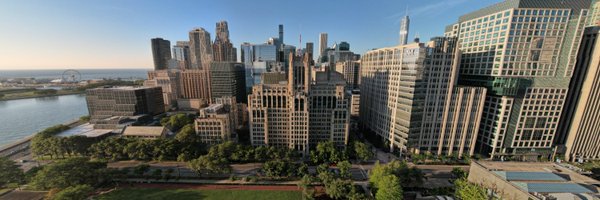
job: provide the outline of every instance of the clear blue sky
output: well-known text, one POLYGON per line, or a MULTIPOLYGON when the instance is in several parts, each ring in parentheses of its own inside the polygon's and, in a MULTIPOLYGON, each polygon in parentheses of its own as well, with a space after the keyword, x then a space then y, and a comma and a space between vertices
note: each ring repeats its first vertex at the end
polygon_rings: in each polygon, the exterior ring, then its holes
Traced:
POLYGON ((353 51, 361 54, 370 49, 396 45, 398 41, 399 20, 405 13, 407 6, 411 20, 411 41, 417 31, 424 40, 432 36, 443 35, 444 26, 457 21, 459 15, 499 2, 500 0, 319 0, 300 1, 280 0, 204 0, 184 1, 110 0, 2 0, 0 4, 0 69, 85 68, 124 68, 137 67, 148 68, 152 67, 150 39, 154 37, 162 37, 173 42, 188 39, 188 31, 195 27, 202 27, 210 31, 214 41, 215 22, 222 20, 228 21, 232 41, 237 48, 243 42, 262 43, 272 36, 277 36, 277 24, 285 24, 285 43, 298 46, 298 38, 300 33, 304 42, 313 42, 318 49, 318 33, 323 32, 329 33, 329 43, 344 41, 349 42, 353 51))

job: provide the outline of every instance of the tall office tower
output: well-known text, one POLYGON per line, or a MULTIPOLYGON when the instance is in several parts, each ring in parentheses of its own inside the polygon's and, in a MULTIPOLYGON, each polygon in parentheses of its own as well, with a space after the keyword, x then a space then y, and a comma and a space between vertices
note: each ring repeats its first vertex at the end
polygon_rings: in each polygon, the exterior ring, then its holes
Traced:
POLYGON ((257 146, 266 145, 294 149, 302 152, 307 153, 309 149, 309 118, 308 89, 307 85, 310 81, 310 76, 308 62, 307 58, 303 63, 300 58, 290 54, 289 78, 287 83, 269 84, 258 84, 253 87, 252 94, 248 96, 248 104, 250 127, 250 135, 252 145, 257 146))
POLYGON ((340 62, 336 63, 335 67, 335 71, 336 71, 343 75, 343 77, 347 84, 347 89, 358 89, 360 84, 360 61, 342 61, 344 62, 340 62))
POLYGON ((156 70, 160 70, 167 69, 168 65, 167 63, 171 58, 171 52, 170 41, 162 39, 163 38, 152 38, 151 41, 152 50, 154 65, 154 69, 156 70))
POLYGON ((148 80, 144 81, 144 86, 151 87, 162 87, 163 96, 164 104, 168 107, 173 106, 175 101, 180 97, 180 86, 181 82, 180 77, 180 70, 156 70, 154 71, 148 71, 148 80))
POLYGON ((315 147, 320 141, 333 141, 336 146, 341 147, 345 146, 348 142, 350 111, 349 99, 346 95, 345 89, 346 83, 341 74, 331 70, 323 72, 316 72, 315 80, 314 84, 310 84, 309 95, 309 145, 315 147))
POLYGON ((319 58, 318 63, 320 63, 320 67, 325 68, 330 68, 333 70, 335 70, 337 62, 338 63, 349 61, 356 61, 360 59, 360 55, 350 51, 350 44, 343 41, 338 44, 334 44, 332 48, 327 48, 323 54, 319 58))
POLYGON ((314 43, 310 42, 307 42, 306 45, 305 49, 306 53, 309 53, 309 57, 312 61, 313 60, 314 50, 314 43))
POLYGON ((279 35, 278 39, 281 44, 284 44, 284 29, 283 24, 280 24, 279 27, 279 35))
POLYGON ((237 49, 232 46, 234 45, 230 42, 229 35, 228 25, 226 21, 221 21, 216 23, 216 37, 215 41, 213 45, 213 53, 214 61, 221 62, 233 62, 237 61, 237 49))
POLYGON ((245 70, 243 64, 234 62, 212 62, 210 70, 211 98, 213 103, 215 98, 228 97, 234 97, 236 102, 246 103, 247 99, 245 81, 245 70))
POLYGON ((400 22, 399 41, 399 45, 404 45, 408 43, 409 28, 410 24, 410 20, 408 15, 407 15, 403 17, 400 22))
POLYGON ((202 70, 195 69, 191 70, 185 70, 181 72, 181 76, 180 78, 181 82, 180 87, 181 85, 181 99, 190 99, 199 100, 201 105, 205 105, 209 103, 211 98, 210 86, 209 77, 209 72, 206 70, 202 70))
POLYGON ((581 161, 596 160, 600 159, 600 145, 598 145, 600 138, 600 99, 600 26, 586 28, 579 50, 575 70, 572 77, 563 112, 558 127, 557 144, 566 146, 565 159, 568 161, 581 161))
POLYGON ((328 46, 327 42, 328 38, 328 34, 326 33, 320 33, 319 38, 319 56, 322 57, 323 55, 323 54, 328 46))
POLYGON ((173 55, 174 59, 178 61, 178 68, 183 70, 184 69, 191 69, 190 50, 189 42, 187 41, 177 41, 176 45, 174 46, 173 47, 173 55))
POLYGON ((378 49, 367 52, 361 60, 361 90, 360 115, 362 125, 376 134, 389 144, 391 149, 403 152, 408 151, 415 153, 428 152, 440 154, 449 154, 453 153, 472 154, 479 124, 478 118, 481 117, 485 88, 463 88, 456 86, 456 77, 458 69, 458 57, 456 53, 456 39, 439 37, 426 44, 422 43, 412 43, 407 45, 378 49))
POLYGON ((246 93, 250 93, 251 92, 254 81, 253 76, 253 60, 254 56, 253 49, 253 45, 249 43, 242 43, 240 47, 241 57, 241 61, 244 65, 245 71, 246 93))
POLYGON ((163 113, 165 110, 162 91, 161 87, 102 87, 100 88, 90 89, 86 91, 86 100, 90 117, 90 123, 95 124, 99 123, 113 117, 132 117, 140 115, 155 115, 163 113))
POLYGON ((349 113, 348 101, 345 97, 344 88, 345 83, 340 74, 333 72, 319 73, 315 83, 311 85, 310 60, 308 54, 298 57, 290 53, 287 82, 264 83, 253 86, 253 91, 249 97, 249 114, 251 141, 253 146, 269 145, 294 149, 307 154, 310 146, 314 147, 319 141, 332 141, 339 146, 345 146, 348 141, 349 113))
POLYGON ((197 28, 189 32, 189 36, 190 40, 189 45, 190 47, 191 69, 207 70, 210 66, 210 62, 212 62, 213 58, 212 45, 210 35, 205 29, 201 28, 197 28))
POLYGON ((577 52, 585 22, 587 9, 591 4, 591 0, 574 0, 570 1, 552 0, 507 0, 462 16, 458 20, 458 32, 461 54, 461 62, 459 83, 472 86, 482 86, 487 88, 486 101, 478 138, 478 151, 492 157, 517 156, 523 159, 536 159, 551 154, 559 120, 562 112, 570 80, 574 71, 577 52))
POLYGON ((234 124, 231 119, 231 113, 225 109, 223 104, 211 104, 209 107, 203 108, 199 110, 199 116, 195 120, 195 128, 197 136, 199 136, 200 140, 204 143, 213 145, 221 143, 224 141, 235 141, 234 133, 235 129, 234 124))

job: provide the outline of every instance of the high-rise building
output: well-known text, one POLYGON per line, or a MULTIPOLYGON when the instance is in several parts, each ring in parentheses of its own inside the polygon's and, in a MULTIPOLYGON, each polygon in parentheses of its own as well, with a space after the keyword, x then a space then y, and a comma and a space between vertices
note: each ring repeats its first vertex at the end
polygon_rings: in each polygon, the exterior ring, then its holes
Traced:
POLYGON ((151 40, 152 52, 154 64, 154 69, 156 70, 160 70, 167 69, 168 67, 168 62, 171 58, 171 52, 170 41, 162 39, 163 38, 154 38, 152 39, 151 40))
POLYGON ((320 141, 329 140, 340 146, 347 144, 349 112, 347 100, 344 96, 343 88, 345 84, 339 75, 334 78, 325 74, 320 74, 318 80, 315 85, 311 85, 310 61, 308 55, 296 56, 290 52, 287 82, 280 82, 272 84, 260 84, 253 86, 253 91, 248 100, 251 140, 253 146, 267 145, 290 148, 307 153, 310 145, 314 145, 320 141), (311 116, 316 117, 311 120, 311 116))
POLYGON ((328 34, 326 33, 320 33, 319 38, 319 56, 322 57, 323 55, 323 54, 328 46, 328 41, 327 43, 328 38, 328 34))
POLYGON ((209 74, 208 70, 200 70, 194 69, 196 70, 185 70, 181 72, 181 76, 180 78, 181 82, 180 87, 181 85, 181 99, 192 99, 199 100, 200 104, 207 105, 210 101, 211 97, 210 86, 208 79, 209 79, 209 74))
POLYGON ((277 27, 279 28, 279 32, 277 33, 279 33, 278 37, 279 43, 284 44, 284 29, 283 24, 281 24, 277 27))
POLYGON ((345 89, 346 83, 341 74, 331 70, 323 72, 316 72, 315 82, 309 86, 309 143, 310 147, 315 147, 320 141, 333 141, 336 146, 341 147, 345 146, 348 142, 350 111, 350 106, 349 99, 346 95, 345 89))
POLYGON ((336 71, 343 75, 343 77, 347 84, 347 88, 350 89, 358 89, 360 84, 360 61, 342 61, 344 62, 340 62, 336 63, 335 68, 336 71))
POLYGON ((178 61, 178 68, 183 70, 184 69, 191 69, 190 50, 189 42, 187 41, 177 41, 176 45, 174 46, 173 47, 173 58, 178 61))
POLYGON ((199 137, 202 142, 208 144, 218 144, 227 141, 235 140, 234 135, 235 128, 229 114, 232 114, 225 109, 223 104, 212 104, 207 107, 199 110, 199 116, 195 120, 195 127, 196 133, 199 137))
POLYGON ((309 53, 309 57, 312 61, 313 60, 314 50, 314 43, 310 42, 307 42, 306 45, 305 49, 306 53, 309 53))
POLYGON ((399 45, 406 45, 408 42, 409 28, 410 24, 410 20, 408 15, 407 15, 403 17, 400 22, 399 41, 399 45))
POLYGON ((236 102, 240 102, 244 103, 247 102, 246 88, 245 83, 245 70, 243 64, 234 62, 212 62, 210 71, 211 97, 212 99, 224 97, 235 97, 236 102))
POLYGON ((254 58, 253 45, 249 43, 244 43, 240 46, 241 58, 241 63, 244 63, 245 73, 246 89, 246 93, 250 93, 251 92, 254 81, 253 70, 253 62, 254 58))
POLYGON ((573 0, 569 1, 553 0, 507 0, 460 17, 457 26, 461 54, 461 62, 459 83, 471 86, 482 86, 487 88, 486 102, 478 136, 478 151, 492 157, 515 156, 525 159, 535 159, 551 155, 553 151, 553 144, 571 78, 575 69, 576 57, 586 19, 585 14, 592 0, 573 0))
POLYGON ((233 62, 237 61, 237 49, 232 46, 234 45, 230 42, 229 35, 228 25, 226 21, 221 21, 216 23, 216 37, 215 41, 213 45, 213 53, 214 61, 221 62, 233 62))
POLYGON ((557 144, 566 146, 565 159, 568 161, 581 161, 596 160, 600 159, 600 145, 597 144, 600 139, 600 47, 600 26, 586 28, 581 44, 579 48, 575 70, 572 77, 562 115, 558 127, 557 144))
POLYGON ((154 71, 148 71, 148 80, 144 81, 144 86, 151 87, 162 87, 163 96, 164 104, 168 107, 173 106, 175 101, 180 97, 180 88, 181 90, 180 83, 181 85, 180 76, 180 70, 156 70, 154 71))
POLYGON ((191 65, 191 69, 207 70, 210 66, 210 62, 212 62, 213 58, 212 44, 209 32, 202 28, 197 28, 189 32, 189 37, 190 41, 189 42, 191 65))
POLYGON ((474 87, 464 88, 456 86, 458 67, 458 58, 456 46, 456 39, 450 38, 437 37, 428 43, 412 43, 407 45, 378 49, 367 52, 361 60, 361 81, 360 88, 361 92, 360 117, 364 127, 381 137, 393 150, 408 151, 415 153, 427 152, 439 154, 473 154, 485 93, 485 88, 478 88, 474 87))
MULTIPOLYGON (((90 117, 90 123, 94 124, 115 117, 132 117, 140 115, 151 115, 151 116, 163 113, 165 109, 163 100, 162 87, 102 87, 100 88, 90 89, 86 91, 86 100, 90 117)), ((115 123, 111 128, 114 128, 115 123)), ((114 122, 117 123, 118 120, 114 122)))
POLYGON ((334 68, 335 68, 336 63, 348 61, 356 61, 360 59, 360 55, 350 51, 350 44, 347 42, 343 41, 338 44, 334 44, 332 48, 327 48, 324 50, 326 51, 321 54, 321 56, 318 61, 321 65, 322 67, 326 67, 326 68, 330 66, 334 68))

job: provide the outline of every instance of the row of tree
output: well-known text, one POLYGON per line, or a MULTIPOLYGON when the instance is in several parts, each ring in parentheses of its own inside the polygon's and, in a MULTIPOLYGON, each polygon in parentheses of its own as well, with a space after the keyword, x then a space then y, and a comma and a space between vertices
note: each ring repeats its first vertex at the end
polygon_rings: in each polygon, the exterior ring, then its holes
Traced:
POLYGON ((88 138, 83 136, 58 137, 55 135, 70 128, 64 125, 57 125, 46 129, 36 134, 31 140, 31 151, 37 156, 49 156, 52 158, 63 158, 66 156, 70 157, 79 155, 80 156, 87 156, 89 153, 89 147, 96 141, 92 138, 88 138))
POLYGON ((335 163, 351 159, 355 159, 361 161, 366 161, 372 159, 374 155, 370 147, 369 147, 364 143, 355 140, 352 144, 347 146, 347 148, 342 148, 338 147, 331 141, 325 141, 317 144, 316 149, 310 152, 310 157, 311 161, 315 164, 328 163, 335 163))
POLYGON ((229 164, 234 163, 241 163, 262 162, 278 160, 287 160, 287 161, 301 158, 301 155, 296 151, 285 148, 278 148, 271 146, 260 146, 256 147, 238 144, 227 140, 226 142, 209 147, 208 153, 190 161, 189 166, 195 171, 200 174, 221 173, 228 173, 232 170, 229 164))

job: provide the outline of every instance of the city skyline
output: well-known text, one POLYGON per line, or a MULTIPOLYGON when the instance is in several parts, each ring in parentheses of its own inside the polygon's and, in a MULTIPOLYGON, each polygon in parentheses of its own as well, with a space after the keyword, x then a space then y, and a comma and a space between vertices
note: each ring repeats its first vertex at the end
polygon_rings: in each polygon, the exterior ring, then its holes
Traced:
POLYGON ((205 28, 215 39, 214 23, 223 20, 229 21, 230 36, 233 46, 237 48, 244 42, 263 43, 270 37, 277 37, 277 24, 283 24, 286 28, 286 44, 299 46, 299 35, 303 34, 303 42, 318 42, 319 33, 326 31, 329 35, 329 46, 342 41, 349 41, 357 53, 362 54, 371 49, 396 45, 400 20, 406 13, 406 6, 411 17, 411 30, 409 42, 418 31, 423 40, 436 36, 443 35, 444 26, 453 22, 463 13, 498 2, 498 0, 484 1, 464 0, 422 1, 418 2, 400 1, 387 1, 374 4, 358 1, 347 4, 340 4, 336 2, 292 4, 287 2, 282 4, 280 9, 248 16, 242 13, 259 10, 266 5, 272 5, 278 2, 265 0, 256 2, 223 1, 215 2, 192 2, 188 1, 166 2, 155 2, 146 6, 139 6, 139 1, 76 2, 58 1, 50 3, 41 1, 7 2, 0 3, 0 28, 11 31, 2 32, 0 52, 0 70, 43 69, 55 69, 74 68, 78 69, 143 68, 152 69, 151 45, 148 39, 160 37, 170 41, 173 46, 178 41, 185 41, 190 30, 199 27, 205 28), (308 10, 295 16, 289 16, 297 10, 308 10), (338 21, 339 23, 321 23, 324 19, 338 21), (155 15, 160 11, 169 15, 155 15), (445 12, 436 12, 443 8, 445 12), (53 51, 47 51, 52 46, 53 51), (464 9, 450 9, 460 7, 464 9))

